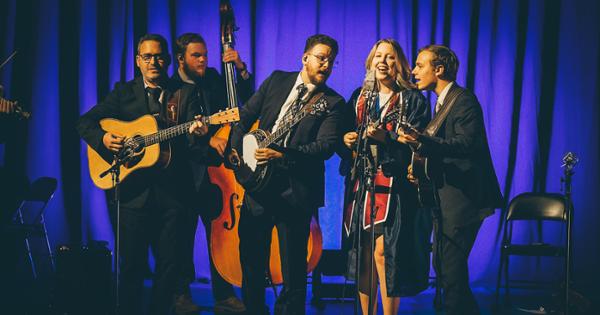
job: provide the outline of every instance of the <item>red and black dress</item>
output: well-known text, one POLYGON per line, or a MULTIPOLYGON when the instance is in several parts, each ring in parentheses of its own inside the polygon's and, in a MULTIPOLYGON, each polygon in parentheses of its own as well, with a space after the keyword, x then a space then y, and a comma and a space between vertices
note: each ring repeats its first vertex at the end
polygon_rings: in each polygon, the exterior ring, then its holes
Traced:
MULTIPOLYGON (((344 217, 344 229, 350 241, 346 242, 352 250, 357 248, 352 241, 357 230, 362 232, 359 250, 361 254, 361 271, 367 270, 370 263, 370 231, 374 225, 376 238, 383 234, 387 292, 389 296, 406 296, 418 294, 427 287, 429 271, 429 255, 431 228, 431 217, 429 209, 421 209, 418 202, 416 189, 406 180, 407 170, 411 157, 411 151, 409 147, 396 141, 397 135, 398 120, 393 120, 381 125, 387 132, 384 143, 377 143, 379 165, 375 180, 375 202, 377 209, 373 225, 370 219, 370 206, 371 194, 366 191, 364 198, 355 198, 359 186, 363 183, 346 181, 346 197, 344 217), (361 215, 361 221, 357 229, 355 215, 361 215), (354 206, 355 200, 364 200, 363 204, 354 206)), ((374 105, 367 113, 370 117, 370 121, 382 120, 388 114, 399 109, 402 120, 418 128, 424 128, 431 118, 430 106, 425 98, 418 90, 405 90, 388 94, 380 93, 374 105)), ((353 94, 346 107, 345 116, 344 132, 355 131, 364 118, 362 116, 365 97, 358 88, 353 94)), ((353 163, 351 150, 342 150, 342 169, 349 170, 353 163)), ((368 293, 368 272, 360 272, 366 278, 359 281, 360 292, 368 293)), ((354 258, 349 255, 349 265, 354 266, 354 258)), ((348 276, 352 277, 354 273, 348 271, 348 276)))

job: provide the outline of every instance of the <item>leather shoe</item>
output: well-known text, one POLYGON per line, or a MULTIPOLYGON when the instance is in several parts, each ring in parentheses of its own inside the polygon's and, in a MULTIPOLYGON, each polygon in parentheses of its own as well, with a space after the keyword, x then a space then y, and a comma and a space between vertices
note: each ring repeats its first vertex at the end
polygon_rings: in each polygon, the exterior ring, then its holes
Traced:
POLYGON ((246 311, 246 309, 242 301, 234 296, 232 296, 224 300, 217 301, 214 306, 214 314, 238 314, 242 313, 246 311))
POLYGON ((200 312, 201 308, 193 302, 191 296, 187 294, 176 296, 174 305, 175 307, 175 314, 178 315, 185 315, 192 314, 200 312))

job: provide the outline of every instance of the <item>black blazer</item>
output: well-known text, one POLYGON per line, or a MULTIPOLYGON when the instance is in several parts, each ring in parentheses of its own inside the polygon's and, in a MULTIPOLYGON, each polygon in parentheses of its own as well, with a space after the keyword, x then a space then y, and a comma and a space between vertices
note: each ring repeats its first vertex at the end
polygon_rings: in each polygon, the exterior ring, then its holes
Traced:
MULTIPOLYGON (((122 205, 135 208, 143 207, 152 189, 164 193, 165 202, 191 202, 190 198, 193 187, 190 165, 190 161, 200 155, 195 152, 198 148, 198 139, 190 135, 184 135, 171 140, 172 158, 169 165, 166 169, 151 168, 139 170, 131 174, 121 185, 121 197, 122 205)), ((95 150, 104 156, 113 156, 104 146, 102 141, 105 131, 100 128, 99 121, 105 118, 113 118, 126 121, 131 121, 150 113, 142 76, 127 82, 118 82, 113 90, 105 99, 81 116, 77 124, 77 129, 81 137, 95 150)), ((193 96, 193 86, 170 81, 167 85, 163 99, 163 104, 171 97, 176 90, 181 89, 179 124, 191 120, 198 112, 197 100, 193 96)), ((163 106, 162 111, 167 107, 163 106)))
POLYGON ((461 89, 465 91, 459 96, 435 137, 423 137, 420 154, 431 157, 441 163, 442 176, 437 184, 440 199, 442 214, 445 224, 452 226, 462 226, 479 220, 492 213, 493 209, 501 207, 503 202, 493 165, 488 144, 481 106, 475 95, 471 92, 454 83, 450 90, 461 89))
MULTIPOLYGON (((300 122, 292 132, 284 152, 284 160, 279 162, 286 166, 285 179, 290 185, 280 195, 296 207, 314 211, 319 207, 324 205, 324 176, 325 168, 324 161, 330 158, 334 152, 341 135, 340 118, 345 99, 326 85, 318 88, 315 92, 325 92, 324 97, 328 104, 328 112, 320 116, 307 116, 300 122)), ((270 132, 280 112, 281 108, 288 96, 298 76, 299 72, 291 72, 275 71, 263 82, 259 89, 242 108, 240 112, 240 122, 232 130, 230 137, 230 147, 241 153, 242 137, 248 132, 255 121, 260 119, 259 128, 270 132)))
MULTIPOLYGON (((228 107, 228 102, 225 78, 219 74, 215 68, 208 67, 204 77, 198 80, 194 86, 194 93, 198 100, 198 106, 199 114, 206 116, 211 115, 228 107)), ((204 181, 207 167, 212 165, 217 166, 222 163, 222 159, 215 150, 208 146, 208 142, 221 126, 209 126, 209 136, 201 138, 197 140, 199 144, 198 148, 199 156, 196 163, 192 163, 192 168, 194 175, 196 190, 201 192, 204 181)), ((254 76, 250 73, 248 78, 244 80, 238 71, 236 88, 240 102, 245 103, 251 96, 254 91, 254 76)), ((170 79, 176 84, 186 84, 182 80, 177 70, 170 79)))

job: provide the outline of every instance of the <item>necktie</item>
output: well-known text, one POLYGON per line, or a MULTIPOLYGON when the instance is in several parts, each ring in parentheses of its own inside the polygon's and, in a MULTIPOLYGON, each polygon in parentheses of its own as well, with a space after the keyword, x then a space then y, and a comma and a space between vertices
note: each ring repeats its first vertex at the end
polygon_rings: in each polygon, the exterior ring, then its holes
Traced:
POLYGON ((162 90, 159 88, 152 88, 148 87, 146 89, 149 95, 148 101, 149 109, 151 114, 156 114, 160 113, 161 110, 160 97, 162 90))
POLYGON ((438 102, 436 102, 435 109, 435 113, 437 114, 441 108, 442 106, 442 104, 438 102))
POLYGON ((291 108, 290 113, 296 113, 301 108, 301 104, 303 104, 302 100, 303 98, 306 94, 308 90, 308 89, 304 83, 299 84, 296 88, 298 95, 291 108))

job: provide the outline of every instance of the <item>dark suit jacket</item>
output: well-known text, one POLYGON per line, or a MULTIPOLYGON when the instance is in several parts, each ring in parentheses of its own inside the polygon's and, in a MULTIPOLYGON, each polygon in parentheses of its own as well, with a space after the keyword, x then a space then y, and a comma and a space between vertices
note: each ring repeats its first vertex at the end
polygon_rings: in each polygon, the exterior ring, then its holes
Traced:
POLYGON ((481 106, 474 94, 454 83, 450 90, 463 88, 464 92, 457 99, 435 137, 423 137, 420 153, 438 160, 441 164, 442 176, 438 183, 442 215, 446 225, 457 227, 466 225, 482 219, 492 213, 494 209, 502 206, 502 198, 490 154, 481 106))
MULTIPOLYGON (((286 166, 285 179, 290 185, 282 191, 281 196, 296 207, 313 211, 324 204, 324 176, 325 168, 324 161, 331 157, 334 152, 342 130, 339 125, 344 99, 332 89, 326 86, 321 86, 315 93, 322 91, 328 104, 328 112, 320 116, 307 116, 299 123, 293 131, 284 152, 284 160, 279 162, 286 166)), ((262 84, 259 89, 242 108, 240 112, 240 121, 232 130, 230 138, 230 146, 241 153, 242 138, 250 129, 255 120, 260 119, 259 128, 270 132, 280 112, 281 108, 288 96, 298 76, 298 72, 292 72, 274 71, 262 84)), ((256 214, 261 210, 251 210, 256 214)))
MULTIPOLYGON (((194 93, 198 99, 198 103, 199 114, 204 115, 211 115, 228 107, 228 102, 225 78, 219 74, 215 68, 208 67, 204 77, 197 81, 194 87, 194 93)), ((200 191, 203 184, 207 165, 220 165, 222 159, 215 150, 208 146, 208 142, 221 126, 209 126, 209 136, 198 139, 200 156, 196 163, 192 163, 192 168, 194 175, 196 190, 200 191)), ((237 79, 237 89, 239 101, 243 103, 249 99, 254 91, 254 78, 252 74, 247 79, 243 79, 238 72, 237 79)), ((182 80, 177 70, 171 79, 178 84, 185 84, 182 80)))
MULTIPOLYGON (((165 203, 190 203, 193 189, 193 182, 190 167, 190 160, 199 155, 194 152, 198 149, 197 138, 190 135, 184 135, 171 140, 172 158, 169 165, 166 169, 151 168, 138 170, 130 175, 121 184, 121 201, 123 206, 134 208, 143 207, 151 194, 159 192, 165 203)), ((95 150, 104 156, 113 156, 105 147, 102 141, 105 131, 100 128, 99 121, 105 118, 113 118, 125 121, 131 121, 150 113, 142 76, 127 82, 119 82, 105 99, 79 118, 77 129, 82 138, 95 150)), ((170 82, 165 89, 162 111, 167 107, 163 105, 177 90, 181 89, 180 111, 179 124, 191 120, 198 112, 196 100, 193 96, 193 85, 170 82)))

